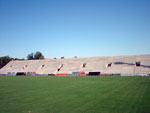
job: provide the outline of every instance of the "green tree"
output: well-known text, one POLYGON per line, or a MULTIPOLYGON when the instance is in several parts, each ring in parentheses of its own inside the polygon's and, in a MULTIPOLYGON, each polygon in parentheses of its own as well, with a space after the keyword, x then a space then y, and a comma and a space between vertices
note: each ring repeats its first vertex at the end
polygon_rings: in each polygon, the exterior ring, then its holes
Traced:
POLYGON ((28 54, 27 59, 30 60, 40 59, 44 59, 44 57, 42 53, 38 51, 34 54, 35 53, 28 54))
POLYGON ((29 60, 33 60, 34 58, 34 53, 30 53, 32 54, 28 54, 27 59, 29 60))
POLYGON ((5 57, 0 57, 0 69, 4 66, 10 61, 14 58, 10 58, 9 56, 3 56, 5 57))
POLYGON ((34 55, 34 59, 44 59, 44 57, 41 52, 37 51, 34 55))

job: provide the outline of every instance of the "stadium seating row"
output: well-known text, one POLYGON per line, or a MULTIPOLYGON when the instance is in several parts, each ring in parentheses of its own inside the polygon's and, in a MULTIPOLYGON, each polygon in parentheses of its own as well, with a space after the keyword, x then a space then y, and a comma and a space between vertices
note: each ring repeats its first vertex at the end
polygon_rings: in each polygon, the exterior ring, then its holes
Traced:
POLYGON ((93 72, 99 72, 101 76, 102 75, 112 75, 116 74, 125 75, 137 75, 142 74, 140 75, 148 74, 146 75, 150 74, 150 55, 135 55, 133 56, 122 56, 104 57, 100 57, 80 58, 76 58, 60 59, 40 60, 25 60, 21 61, 15 60, 16 61, 11 61, 5 66, 1 69, 0 70, 0 74, 15 75, 15 74, 24 73, 28 75, 72 75, 72 74, 77 75, 86 75, 93 72))

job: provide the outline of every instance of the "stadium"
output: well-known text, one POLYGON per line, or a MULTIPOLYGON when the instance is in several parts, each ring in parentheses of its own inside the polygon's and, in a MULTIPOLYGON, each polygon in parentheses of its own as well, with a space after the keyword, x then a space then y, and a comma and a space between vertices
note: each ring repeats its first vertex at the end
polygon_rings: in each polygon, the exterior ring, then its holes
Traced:
POLYGON ((5 66, 0 70, 1 75, 0 78, 0 112, 5 113, 150 113, 150 76, 150 55, 134 55, 132 56, 124 56, 102 57, 75 58, 52 59, 34 60, 15 60, 11 61, 5 66))
POLYGON ((3 75, 46 75, 73 76, 71 75, 82 76, 91 75, 91 76, 95 75, 99 76, 103 75, 104 76, 112 75, 131 76, 149 76, 150 74, 150 55, 134 55, 130 56, 122 56, 102 57, 97 57, 77 58, 57 59, 32 60, 22 60, 24 61, 15 60, 11 61, 5 66, 0 70, 0 74, 3 75))
POLYGON ((150 0, 0 0, 0 113, 150 113, 150 40, 150 0))

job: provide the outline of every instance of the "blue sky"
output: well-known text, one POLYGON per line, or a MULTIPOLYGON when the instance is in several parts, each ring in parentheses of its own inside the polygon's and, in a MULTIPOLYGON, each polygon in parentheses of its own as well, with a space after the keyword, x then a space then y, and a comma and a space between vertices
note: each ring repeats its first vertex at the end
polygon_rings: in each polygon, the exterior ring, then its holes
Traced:
POLYGON ((76 56, 80 57, 99 56, 113 56, 122 55, 145 54, 150 54, 150 0, 0 0, 0 56, 8 55, 12 57, 25 58, 28 54, 32 52, 41 51, 46 58, 53 58, 55 57, 60 58, 61 56, 68 57, 72 57, 76 56))

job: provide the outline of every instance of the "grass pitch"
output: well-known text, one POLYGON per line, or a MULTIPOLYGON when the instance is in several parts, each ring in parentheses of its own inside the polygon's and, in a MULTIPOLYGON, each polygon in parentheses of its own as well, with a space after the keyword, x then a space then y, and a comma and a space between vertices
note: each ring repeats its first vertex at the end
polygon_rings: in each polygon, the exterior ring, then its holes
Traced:
POLYGON ((22 77, 10 76, 0 76, 0 113, 150 113, 150 77, 119 77, 115 76, 107 77, 57 77, 59 76, 51 77, 45 76, 41 77, 39 76, 35 77, 27 76, 22 77))

